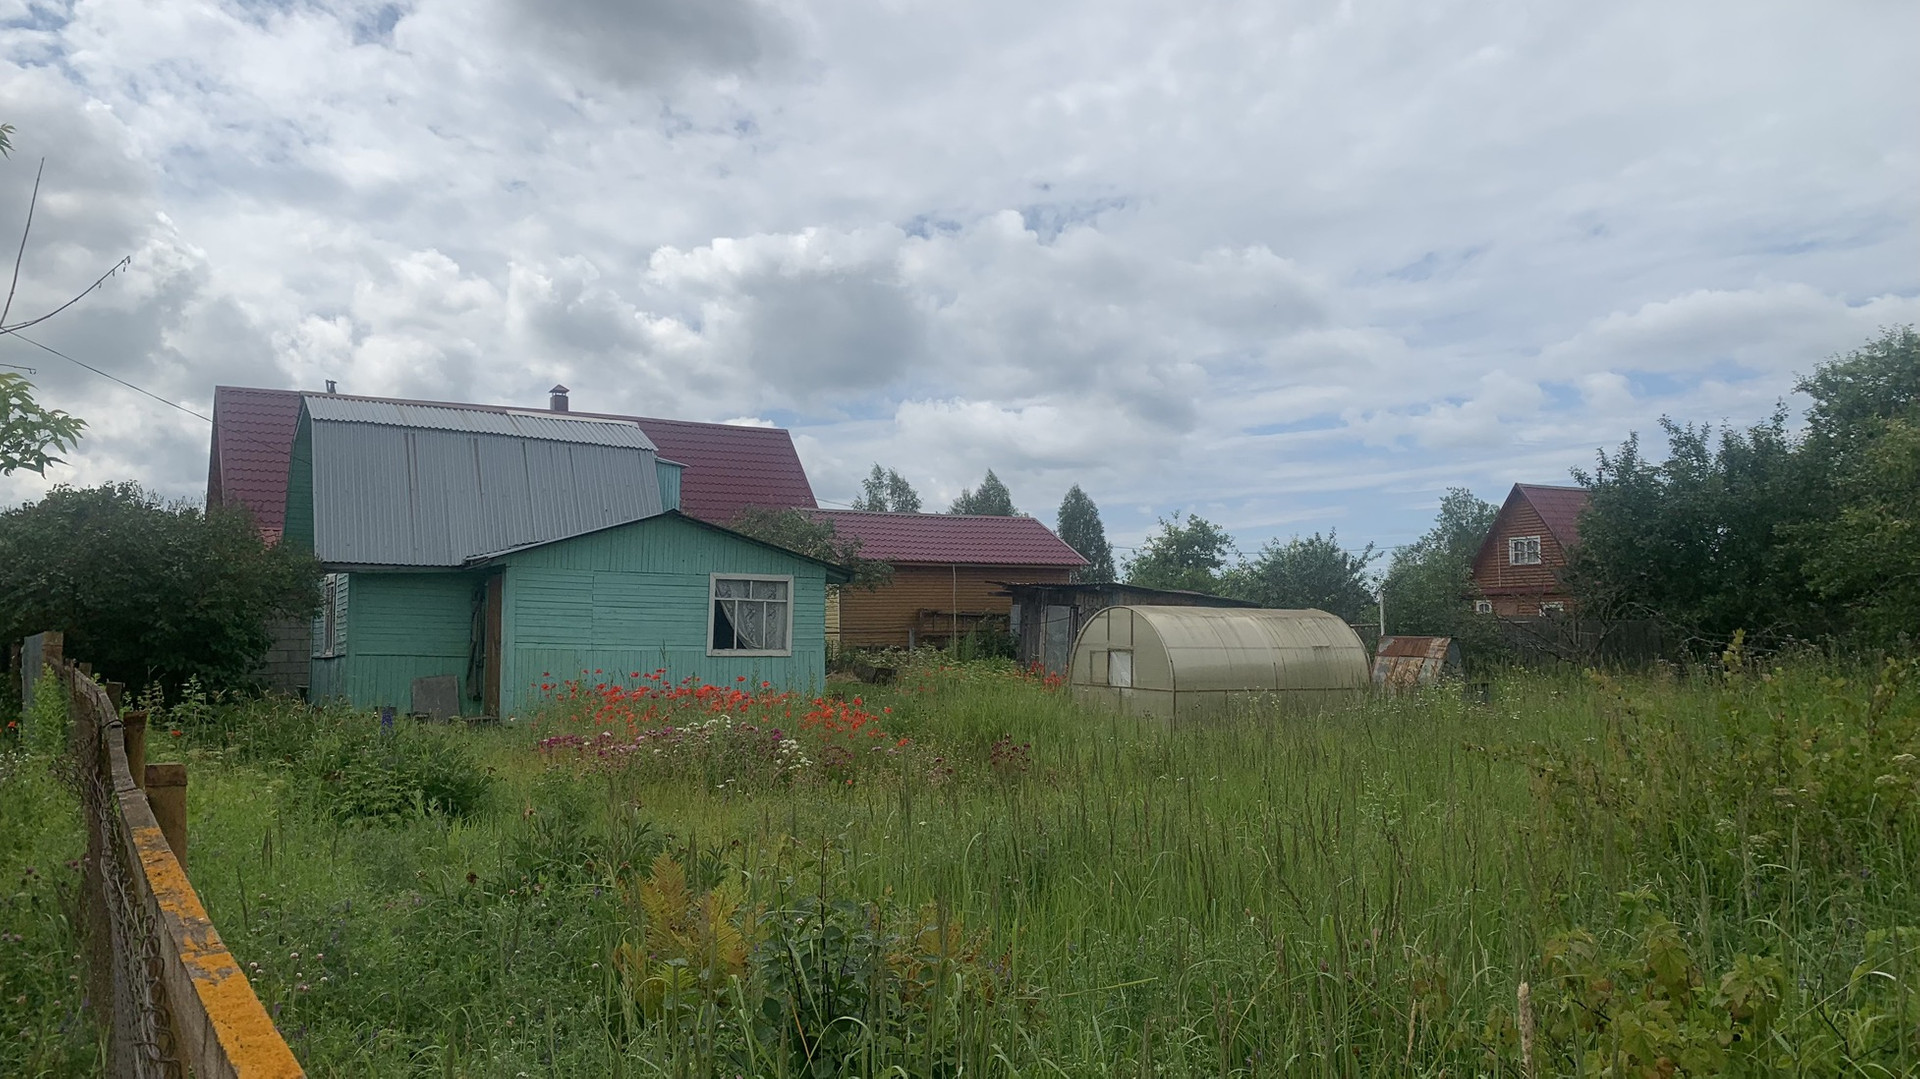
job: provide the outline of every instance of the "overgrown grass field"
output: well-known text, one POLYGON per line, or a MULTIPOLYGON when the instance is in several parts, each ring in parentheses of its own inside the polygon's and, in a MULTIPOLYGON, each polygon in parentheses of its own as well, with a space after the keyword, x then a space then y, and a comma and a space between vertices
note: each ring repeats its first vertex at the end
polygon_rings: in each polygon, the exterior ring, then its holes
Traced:
POLYGON ((1268 701, 1214 723, 1176 727, 1094 713, 1009 666, 916 662, 889 688, 845 686, 821 701, 746 687, 668 686, 656 671, 552 681, 553 703, 536 720, 486 729, 395 727, 360 714, 186 701, 155 724, 156 749, 191 760, 190 871, 217 924, 313 1075, 1899 1075, 1920 1072, 1920 695, 1902 665, 1844 670, 1810 661, 1762 673, 1733 658, 1725 670, 1691 679, 1514 675, 1476 704, 1456 690, 1297 716, 1268 701))

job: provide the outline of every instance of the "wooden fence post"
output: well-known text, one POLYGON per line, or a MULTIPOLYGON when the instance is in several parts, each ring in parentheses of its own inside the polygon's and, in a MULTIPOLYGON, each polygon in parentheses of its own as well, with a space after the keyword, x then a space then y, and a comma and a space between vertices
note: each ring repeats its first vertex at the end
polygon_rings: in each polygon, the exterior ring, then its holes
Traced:
POLYGON ((184 870, 187 863, 187 815, 186 811, 187 769, 184 763, 164 763, 145 765, 145 787, 147 799, 162 833, 184 870))
POLYGON ((122 721, 122 739, 129 772, 138 787, 144 790, 147 782, 145 773, 146 761, 147 726, 148 714, 143 711, 136 711, 127 714, 122 721))

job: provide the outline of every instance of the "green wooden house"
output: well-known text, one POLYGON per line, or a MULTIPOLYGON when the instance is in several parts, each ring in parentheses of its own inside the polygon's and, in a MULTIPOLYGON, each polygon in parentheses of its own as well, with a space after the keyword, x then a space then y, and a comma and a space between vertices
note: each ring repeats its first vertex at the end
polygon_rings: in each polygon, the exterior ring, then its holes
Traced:
POLYGON ((543 686, 581 677, 591 682, 666 668, 669 678, 731 684, 741 677, 801 691, 824 686, 825 600, 828 584, 845 581, 845 571, 678 512, 679 466, 659 459, 655 447, 633 423, 551 413, 466 409, 310 394, 304 399, 290 459, 284 540, 311 548, 327 570, 325 603, 315 623, 310 696, 368 707, 526 717, 544 696, 543 686))

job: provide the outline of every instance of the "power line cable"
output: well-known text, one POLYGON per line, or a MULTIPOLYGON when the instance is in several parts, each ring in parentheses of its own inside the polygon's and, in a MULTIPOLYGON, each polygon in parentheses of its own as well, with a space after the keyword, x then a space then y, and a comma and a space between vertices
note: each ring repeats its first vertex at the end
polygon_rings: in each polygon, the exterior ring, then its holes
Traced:
POLYGON ((166 405, 207 422, 212 423, 211 418, 143 388, 117 376, 90 365, 67 354, 14 331, 6 334, 58 357, 69 361, 95 374, 108 379, 166 405))

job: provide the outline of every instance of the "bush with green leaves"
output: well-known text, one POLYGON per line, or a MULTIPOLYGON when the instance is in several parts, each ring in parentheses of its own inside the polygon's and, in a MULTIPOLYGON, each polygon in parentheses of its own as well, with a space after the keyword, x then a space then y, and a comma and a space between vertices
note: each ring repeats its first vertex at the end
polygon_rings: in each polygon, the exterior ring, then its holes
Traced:
POLYGON ((158 682, 170 692, 194 676, 210 688, 246 686, 272 642, 270 625, 280 619, 308 616, 318 603, 319 568, 309 555, 283 544, 267 544, 243 510, 166 501, 130 482, 90 488, 56 487, 38 502, 0 513, 0 637, 11 640, 48 630, 64 631, 66 654, 87 659, 101 675, 136 687, 158 682))
POLYGON ((429 728, 411 720, 400 720, 386 727, 373 717, 362 715, 320 733, 301 755, 296 767, 301 785, 317 807, 337 820, 394 824, 431 815, 464 816, 481 807, 493 782, 490 771, 478 764, 463 731, 429 728))

